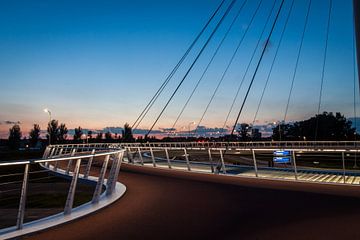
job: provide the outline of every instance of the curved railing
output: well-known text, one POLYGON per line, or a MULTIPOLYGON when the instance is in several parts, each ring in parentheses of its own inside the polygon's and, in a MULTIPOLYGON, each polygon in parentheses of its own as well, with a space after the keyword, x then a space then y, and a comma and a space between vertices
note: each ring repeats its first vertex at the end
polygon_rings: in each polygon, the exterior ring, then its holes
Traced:
POLYGON ((328 149, 351 148, 356 148, 360 145, 360 141, 265 141, 259 142, 255 141, 251 142, 203 142, 158 142, 136 143, 121 143, 121 146, 128 147, 135 147, 139 146, 144 147, 157 147, 180 148, 222 148, 255 149, 260 149, 264 148, 269 149, 290 148, 297 149, 328 149))
POLYGON ((47 147, 45 151, 42 159, 16 161, 0 163, 0 168, 6 166, 24 165, 24 170, 21 190, 21 194, 16 221, 16 226, 11 227, 0 230, 0 238, 4 239, 8 238, 12 238, 50 227, 78 218, 95 211, 110 204, 119 198, 124 194, 126 187, 117 181, 122 159, 123 161, 124 151, 120 146, 100 145, 93 145, 89 146, 79 145, 53 145, 47 147), (28 193, 29 171, 29 166, 35 164, 39 164, 43 167, 59 177, 65 178, 71 181, 67 194, 66 202, 62 213, 27 223, 24 223, 24 219, 26 207, 26 201, 28 193), (73 207, 78 180, 90 181, 96 185, 91 201, 78 207, 73 207), (95 161, 101 164, 100 172, 96 176, 92 176, 92 168, 95 161), (107 179, 104 178, 107 174, 107 179))
POLYGON ((281 180, 297 181, 332 184, 341 184, 360 185, 360 171, 357 162, 357 155, 359 155, 359 142, 349 141, 324 141, 310 142, 306 141, 298 142, 280 142, 271 141, 267 142, 170 142, 140 143, 124 143, 119 144, 126 149, 126 159, 131 164, 151 167, 172 169, 212 174, 219 174, 231 176, 263 178, 281 180), (276 154, 284 154, 280 152, 285 152, 285 155, 277 158, 276 154))

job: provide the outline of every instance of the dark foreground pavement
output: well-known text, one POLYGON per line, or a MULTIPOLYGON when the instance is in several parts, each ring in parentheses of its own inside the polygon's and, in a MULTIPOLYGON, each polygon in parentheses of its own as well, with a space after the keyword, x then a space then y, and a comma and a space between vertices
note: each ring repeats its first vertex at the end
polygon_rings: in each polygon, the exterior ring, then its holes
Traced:
POLYGON ((316 184, 286 183, 262 180, 235 178, 228 178, 179 172, 169 172, 162 170, 129 166, 122 166, 119 180, 127 186, 127 192, 122 198, 112 205, 96 213, 76 221, 29 236, 24 239, 82 239, 86 240, 99 239, 339 239, 360 239, 360 188, 353 187, 320 185, 316 184), (170 174, 177 177, 169 177, 170 174))

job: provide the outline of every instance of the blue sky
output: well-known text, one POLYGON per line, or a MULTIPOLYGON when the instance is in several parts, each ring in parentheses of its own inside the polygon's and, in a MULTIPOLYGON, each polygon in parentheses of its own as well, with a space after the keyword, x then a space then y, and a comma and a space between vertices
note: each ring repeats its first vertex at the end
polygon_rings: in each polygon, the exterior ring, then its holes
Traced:
MULTIPOLYGON (((219 1, 200 0, 164 1, 157 0, 105 1, 6 0, 1 2, 0 13, 0 118, 0 131, 6 131, 10 127, 4 121, 21 121, 23 130, 27 131, 33 123, 39 123, 44 130, 48 119, 42 109, 46 107, 51 109, 55 118, 72 128, 77 126, 98 129, 108 126, 120 126, 127 122, 132 123, 168 74, 217 6, 219 1)), ((353 116, 353 46, 352 11, 351 0, 333 0, 333 11, 330 28, 328 55, 325 70, 322 111, 340 111, 348 116, 353 116)), ((313 115, 317 112, 328 5, 328 0, 313 0, 309 21, 289 109, 288 121, 297 120, 313 115)), ((291 16, 257 120, 261 123, 282 119, 295 62, 308 1, 295 0, 294 10, 291 16)), ((222 127, 228 110, 265 22, 265 18, 270 12, 273 1, 263 1, 238 53, 202 123, 210 127, 222 127)), ((244 32, 259 1, 249 0, 198 89, 176 128, 187 126, 190 121, 198 121, 237 43, 244 32)), ((227 28, 244 0, 239 0, 187 79, 155 128, 171 126, 227 28)), ((286 0, 272 39, 270 47, 265 56, 239 122, 251 122, 259 100, 260 95, 291 0, 286 0)), ((141 125, 142 129, 149 127, 201 46, 197 45, 174 79, 141 125)), ((229 126, 235 118, 255 66, 254 60, 229 120, 229 126)), ((256 61, 261 53, 259 49, 254 57, 256 61)), ((209 32, 201 40, 203 44, 209 32)), ((280 5, 277 0, 275 10, 280 5)), ((268 24, 265 36, 270 28, 268 24)))

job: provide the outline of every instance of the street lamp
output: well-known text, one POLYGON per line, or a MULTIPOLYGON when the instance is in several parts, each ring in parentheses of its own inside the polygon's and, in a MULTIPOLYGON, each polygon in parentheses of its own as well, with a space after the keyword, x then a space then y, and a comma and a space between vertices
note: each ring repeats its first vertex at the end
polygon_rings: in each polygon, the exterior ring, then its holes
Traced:
POLYGON ((195 125, 197 123, 193 121, 194 122, 190 122, 188 125, 189 135, 190 138, 191 130, 191 125, 195 125))
POLYGON ((51 145, 51 134, 52 128, 51 123, 52 119, 51 112, 48 108, 45 108, 44 111, 46 113, 48 113, 49 117, 49 145, 51 145))

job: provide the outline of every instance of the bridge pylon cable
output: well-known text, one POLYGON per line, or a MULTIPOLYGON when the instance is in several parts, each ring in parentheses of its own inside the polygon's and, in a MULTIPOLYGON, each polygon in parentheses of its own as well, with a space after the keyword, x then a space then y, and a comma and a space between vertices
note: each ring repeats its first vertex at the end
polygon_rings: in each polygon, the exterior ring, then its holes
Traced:
POLYGON ((275 6, 276 0, 275 0, 273 5, 271 11, 270 11, 266 21, 256 45, 252 53, 250 60, 247 65, 246 69, 243 75, 239 85, 238 85, 236 93, 231 104, 228 112, 223 125, 222 129, 225 129, 227 123, 229 119, 231 112, 232 112, 239 94, 244 82, 249 70, 255 56, 260 45, 261 40, 264 34, 269 21, 272 14, 273 10, 275 6))
POLYGON ((154 127, 157 123, 160 118, 179 89, 193 68, 213 37, 223 22, 226 17, 229 13, 237 0, 232 0, 232 1, 227 8, 225 12, 218 23, 217 24, 198 54, 193 62, 174 91, 168 100, 158 116, 150 128, 145 136, 147 137, 151 132, 154 127))
POLYGON ((254 126, 255 122, 256 122, 257 118, 263 99, 264 95, 268 85, 270 78, 272 74, 273 69, 278 56, 278 53, 280 49, 283 39, 285 33, 287 28, 288 24, 293 8, 295 0, 292 0, 288 15, 286 18, 284 26, 282 30, 280 38, 278 44, 276 48, 274 57, 272 61, 271 66, 266 79, 264 87, 262 91, 261 95, 255 114, 252 122, 252 126, 254 126))
POLYGON ((258 62, 255 70, 248 88, 243 101, 240 109, 237 116, 231 132, 231 136, 233 136, 235 130, 241 114, 248 96, 253 84, 254 80, 257 75, 258 70, 261 64, 265 53, 271 38, 278 19, 281 12, 282 8, 284 4, 284 0, 282 0, 279 8, 274 21, 271 29, 268 36, 262 52, 258 62))
MULTIPOLYGON (((333 3, 332 0, 329 0, 329 7, 327 23, 326 30, 326 35, 325 44, 324 55, 322 65, 322 70, 320 87, 319 98, 317 111, 317 115, 321 114, 320 113, 322 100, 323 91, 323 88, 325 72, 326 63, 328 51, 329 29, 330 31, 331 19, 333 3)), ((318 134, 319 117, 317 117, 316 120, 315 137, 315 141, 317 140, 318 134)))
MULTIPOLYGON (((357 137, 357 113, 356 96, 356 92, 359 91, 359 88, 357 88, 356 79, 356 41, 355 30, 353 33, 353 57, 352 55, 353 61, 353 108, 354 120, 355 130, 354 139, 356 143, 357 137)), ((355 16, 353 17, 354 23, 354 31, 355 29, 355 16)))
POLYGON ((245 0, 242 4, 228 28, 224 36, 218 45, 208 64, 207 65, 198 81, 197 82, 191 93, 183 106, 176 119, 174 123, 171 128, 174 129, 177 123, 182 115, 188 104, 192 98, 198 87, 202 81, 210 66, 217 55, 219 51, 227 37, 241 13, 242 12, 245 5, 248 1, 249 0, 245 0))
MULTIPOLYGON (((218 90, 229 70, 238 52, 238 51, 242 45, 243 41, 245 38, 255 17, 256 16, 261 5, 263 1, 260 1, 253 16, 252 17, 251 21, 246 30, 246 31, 240 41, 231 58, 216 87, 199 121, 198 122, 196 129, 195 127, 195 132, 196 134, 197 130, 202 122, 212 102, 215 97, 218 90)), ((267 23, 270 18, 271 14, 276 2, 276 0, 275 0, 271 10, 267 19, 262 33, 260 37, 261 38, 264 31, 266 27, 267 23)), ((257 46, 254 50, 256 51, 257 46)), ((258 43, 258 45, 260 41, 259 39, 258 43)))
POLYGON ((132 129, 137 128, 141 122, 162 92, 176 72, 198 41, 210 24, 218 13, 222 7, 226 0, 222 0, 218 7, 216 9, 210 17, 204 26, 193 41, 184 54, 161 85, 157 91, 135 121, 132 126, 132 129))
MULTIPOLYGON (((303 47, 304 40, 306 31, 308 26, 309 21, 309 17, 312 5, 312 0, 309 0, 305 18, 305 21, 301 37, 300 44, 298 49, 296 61, 293 74, 292 76, 290 88, 288 96, 284 114, 283 123, 285 123, 287 119, 288 112, 290 104, 291 98, 293 91, 295 80, 298 72, 298 68, 300 60, 301 54, 303 47)), ((279 135, 281 139, 281 125, 282 123, 280 121, 279 126, 280 124, 280 128, 279 135)))
MULTIPOLYGON (((212 95, 211 96, 209 101, 195 129, 195 133, 196 133, 204 118, 216 94, 225 77, 233 62, 238 52, 238 51, 242 45, 243 41, 245 38, 251 25, 252 24, 254 19, 257 14, 260 7, 263 1, 260 1, 252 18, 249 25, 248 25, 244 34, 236 48, 229 62, 226 67, 226 68, 221 77, 212 95)), ((272 8, 270 12, 270 17, 273 8, 272 8)), ((274 7, 276 0, 275 0, 273 6, 274 7)), ((268 16, 268 18, 267 21, 269 18, 268 16)))

